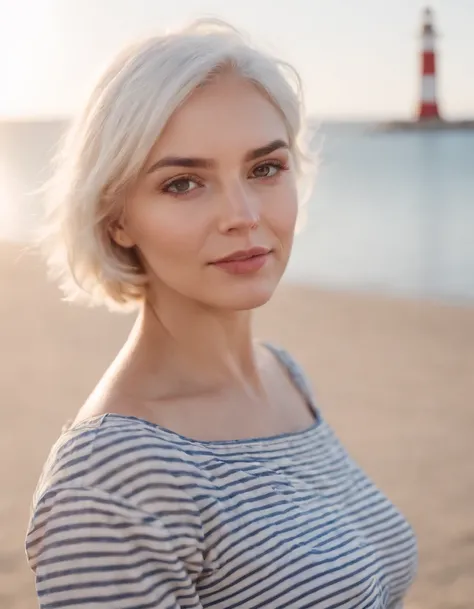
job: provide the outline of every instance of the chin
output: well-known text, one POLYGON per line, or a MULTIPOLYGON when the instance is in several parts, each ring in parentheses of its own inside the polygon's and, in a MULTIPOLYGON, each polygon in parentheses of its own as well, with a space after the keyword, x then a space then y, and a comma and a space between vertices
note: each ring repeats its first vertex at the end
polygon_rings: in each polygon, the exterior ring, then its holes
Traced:
POLYGON ((215 295, 214 306, 221 309, 239 311, 246 311, 258 308, 264 305, 270 300, 274 293, 278 284, 274 282, 262 281, 257 283, 259 285, 236 286, 235 289, 229 288, 224 292, 215 295))

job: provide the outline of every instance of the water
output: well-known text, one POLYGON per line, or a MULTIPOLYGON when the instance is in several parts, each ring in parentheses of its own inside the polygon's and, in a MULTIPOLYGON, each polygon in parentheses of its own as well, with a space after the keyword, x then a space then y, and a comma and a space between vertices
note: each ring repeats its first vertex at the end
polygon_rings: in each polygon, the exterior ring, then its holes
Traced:
POLYGON ((365 289, 412 296, 461 301, 474 299, 474 132, 402 133, 374 133, 369 127, 330 126, 321 128, 316 137, 317 146, 322 145, 320 170, 308 208, 307 225, 297 239, 289 274, 292 278, 338 287, 365 289))
MULTIPOLYGON (((358 289, 459 302, 474 302, 474 132, 404 133, 375 133, 366 125, 322 125, 315 135, 314 144, 320 151, 321 161, 314 191, 306 207, 306 224, 296 238, 292 259, 285 275, 286 279, 338 288, 358 289)), ((64 126, 61 122, 32 123, 0 123, 0 234, 4 238, 25 240, 35 225, 39 214, 40 202, 33 192, 48 175, 48 162, 64 126)))

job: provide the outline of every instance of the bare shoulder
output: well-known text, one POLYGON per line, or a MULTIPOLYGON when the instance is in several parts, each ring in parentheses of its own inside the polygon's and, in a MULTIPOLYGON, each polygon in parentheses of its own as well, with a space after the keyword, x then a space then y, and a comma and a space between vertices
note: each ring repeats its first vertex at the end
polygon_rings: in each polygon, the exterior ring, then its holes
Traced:
POLYGON ((285 371, 302 391, 306 394, 311 393, 309 381, 303 367, 299 362, 296 357, 291 354, 287 349, 271 342, 264 341, 259 344, 261 351, 266 353, 267 361, 271 362, 274 369, 280 372, 285 371))
POLYGON ((129 416, 146 419, 146 409, 139 398, 139 395, 131 389, 134 384, 133 379, 130 379, 130 373, 124 365, 114 363, 105 373, 99 381, 77 413, 75 418, 72 424, 76 426, 92 419, 96 419, 105 415, 110 414, 129 416))
POLYGON ((79 410, 74 420, 72 421, 71 426, 76 428, 92 420, 95 420, 108 414, 113 414, 127 416, 139 416, 135 409, 132 411, 129 404, 129 400, 126 399, 117 392, 115 387, 98 386, 93 391, 79 410))
MULTIPOLYGON (((291 385, 294 391, 296 391, 305 404, 306 408, 308 407, 312 416, 316 415, 319 419, 320 414, 316 403, 315 396, 312 384, 302 365, 301 365, 296 357, 283 347, 269 342, 263 342, 260 347, 267 352, 267 360, 273 371, 273 379, 284 377, 287 383, 291 385)), ((284 391, 280 381, 274 381, 274 384, 284 391)))

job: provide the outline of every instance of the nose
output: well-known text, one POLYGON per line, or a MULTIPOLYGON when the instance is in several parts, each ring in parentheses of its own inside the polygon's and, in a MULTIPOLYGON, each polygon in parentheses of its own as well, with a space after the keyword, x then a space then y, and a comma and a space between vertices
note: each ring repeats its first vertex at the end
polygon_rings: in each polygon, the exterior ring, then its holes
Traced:
POLYGON ((220 201, 219 231, 223 233, 240 230, 251 230, 258 227, 260 220, 260 204, 258 198, 255 193, 251 193, 246 185, 239 182, 227 187, 221 192, 220 201))

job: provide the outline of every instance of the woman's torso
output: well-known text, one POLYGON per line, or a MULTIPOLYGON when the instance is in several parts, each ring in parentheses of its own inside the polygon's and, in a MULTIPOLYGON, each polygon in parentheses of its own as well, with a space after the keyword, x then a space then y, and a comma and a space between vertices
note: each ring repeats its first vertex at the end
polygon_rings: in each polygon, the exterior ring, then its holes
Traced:
MULTIPOLYGON (((97 488, 107 497, 113 495, 162 520, 170 536, 168 542, 201 603, 183 606, 221 609, 294 607, 390 609, 398 608, 414 576, 417 561, 416 542, 411 527, 400 513, 351 459, 321 415, 317 411, 318 421, 304 431, 261 439, 214 442, 198 442, 137 418, 115 414, 104 415, 75 426, 64 435, 53 452, 38 489, 39 507, 51 491, 71 484, 97 488)), ((296 383, 305 391, 304 379, 293 363, 286 361, 296 383)), ((57 541, 61 543, 61 535, 73 537, 74 531, 58 533, 57 541)), ((116 568, 121 569, 121 559, 116 557, 116 568)), ((145 607, 146 596, 140 599, 145 607)))

